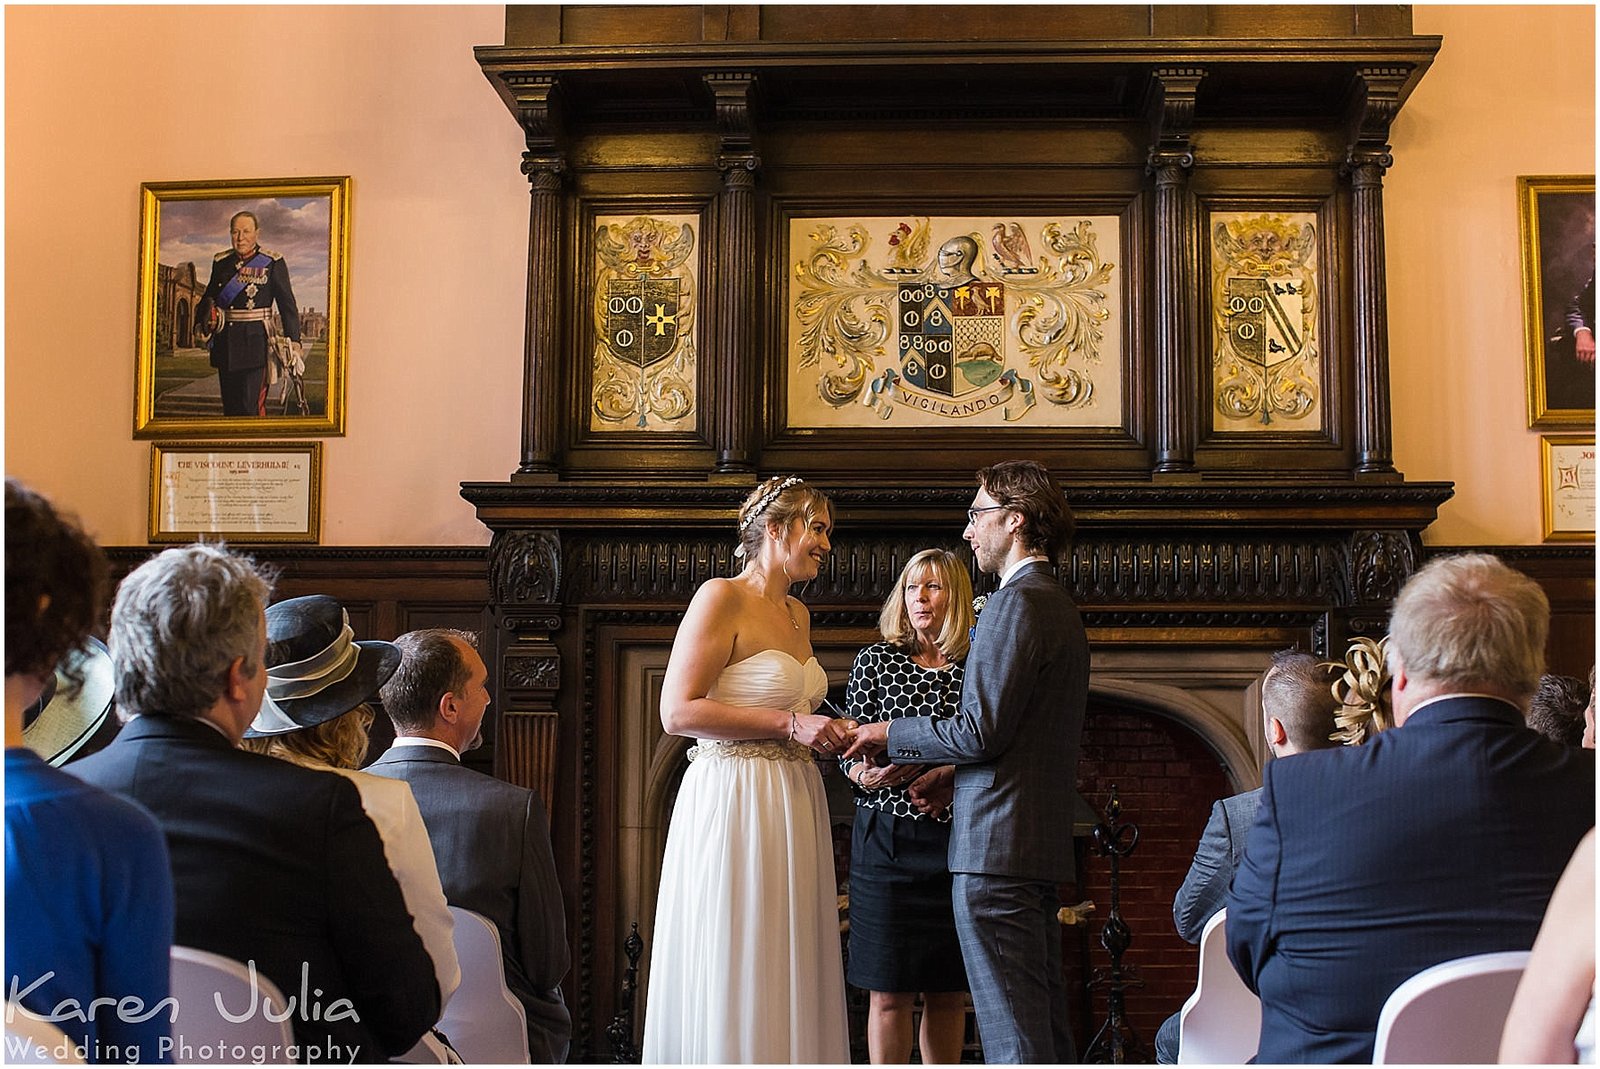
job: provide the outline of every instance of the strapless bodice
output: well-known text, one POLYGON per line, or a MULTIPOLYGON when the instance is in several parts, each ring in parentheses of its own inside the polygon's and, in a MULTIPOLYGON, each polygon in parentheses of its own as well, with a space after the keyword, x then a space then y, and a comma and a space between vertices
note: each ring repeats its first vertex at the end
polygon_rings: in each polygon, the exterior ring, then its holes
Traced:
POLYGON ((707 695, 712 699, 731 706, 777 708, 803 714, 812 712, 827 694, 827 676, 815 656, 802 663, 783 650, 768 649, 726 666, 707 695))

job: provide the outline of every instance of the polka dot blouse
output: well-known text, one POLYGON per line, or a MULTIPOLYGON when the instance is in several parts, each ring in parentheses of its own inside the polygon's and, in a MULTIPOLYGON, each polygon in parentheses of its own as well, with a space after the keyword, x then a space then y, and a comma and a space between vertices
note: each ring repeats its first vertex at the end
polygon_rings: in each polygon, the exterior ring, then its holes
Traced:
MULTIPOLYGON (((953 716, 959 709, 963 672, 961 665, 952 663, 936 669, 919 666, 904 649, 883 641, 863 649, 857 656, 847 681, 846 715, 862 723, 880 722, 905 717, 931 716, 939 720, 953 716)), ((902 785, 867 792, 851 783, 856 805, 908 819, 950 819, 947 812, 942 818, 929 818, 914 807, 902 785)), ((851 767, 861 762, 853 760, 839 763, 848 780, 851 776, 851 767)))

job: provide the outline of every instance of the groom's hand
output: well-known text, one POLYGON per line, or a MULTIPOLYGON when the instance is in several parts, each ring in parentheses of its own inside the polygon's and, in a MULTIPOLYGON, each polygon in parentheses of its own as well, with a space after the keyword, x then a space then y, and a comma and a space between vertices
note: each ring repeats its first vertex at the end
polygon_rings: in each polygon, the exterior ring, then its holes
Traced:
POLYGON ((870 762, 879 755, 886 751, 887 745, 888 722, 877 722, 858 725, 855 735, 854 742, 841 756, 846 759, 859 758, 870 762))

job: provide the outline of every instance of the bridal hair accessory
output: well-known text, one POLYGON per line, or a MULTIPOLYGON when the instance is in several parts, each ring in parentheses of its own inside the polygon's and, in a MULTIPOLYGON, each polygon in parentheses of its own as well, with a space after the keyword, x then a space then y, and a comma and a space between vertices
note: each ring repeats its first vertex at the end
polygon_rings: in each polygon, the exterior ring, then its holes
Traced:
POLYGON ((1361 745, 1375 734, 1392 726, 1390 679, 1386 663, 1387 637, 1376 641, 1362 636, 1351 639, 1344 662, 1328 662, 1323 666, 1344 671, 1331 687, 1332 695, 1342 706, 1335 716, 1336 729, 1329 737, 1345 745, 1361 745))
MULTIPOLYGON (((792 487, 804 483, 800 476, 789 476, 757 500, 738 527, 741 535, 751 527, 765 511, 783 492, 792 487)), ((742 542, 734 550, 734 558, 744 558, 744 548, 742 542)))

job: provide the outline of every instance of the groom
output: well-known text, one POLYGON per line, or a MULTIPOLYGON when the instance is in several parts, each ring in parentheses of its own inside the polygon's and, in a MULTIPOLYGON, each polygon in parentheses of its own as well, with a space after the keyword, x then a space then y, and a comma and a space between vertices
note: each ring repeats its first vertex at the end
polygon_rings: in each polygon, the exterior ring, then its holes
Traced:
POLYGON ((1059 487, 1040 463, 1009 460, 981 470, 965 533, 981 572, 1000 575, 1000 588, 988 598, 974 630, 958 714, 947 720, 905 718, 860 727, 847 757, 886 751, 894 763, 956 764, 949 858, 955 915, 986 1062, 1063 1063, 1076 1061, 1061 974, 1058 883, 1074 878, 1071 819, 1089 678, 1089 651, 1078 611, 1051 568, 1073 533, 1073 515, 1059 487))

